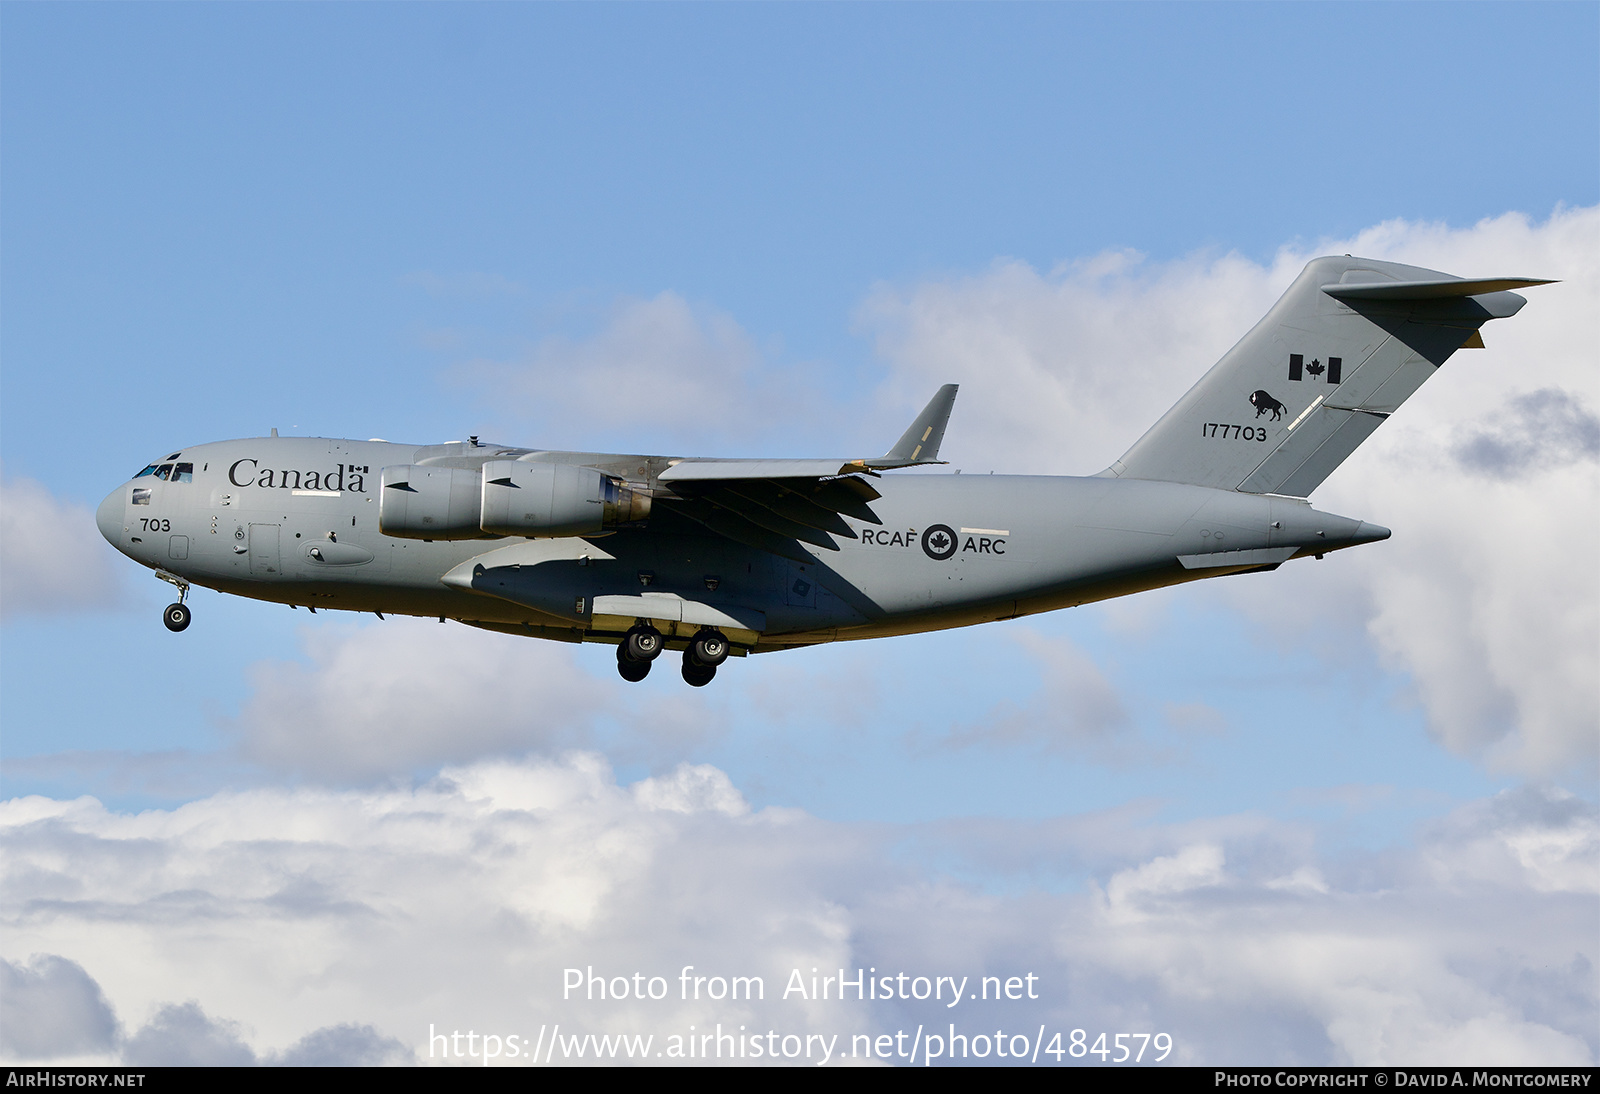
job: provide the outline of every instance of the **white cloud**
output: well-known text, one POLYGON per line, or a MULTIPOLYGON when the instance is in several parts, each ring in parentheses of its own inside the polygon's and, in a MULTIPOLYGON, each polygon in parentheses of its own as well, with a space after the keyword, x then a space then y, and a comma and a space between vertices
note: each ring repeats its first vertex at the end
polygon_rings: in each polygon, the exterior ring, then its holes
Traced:
POLYGON ((1157 265, 1131 253, 1109 253, 1059 267, 1045 275, 1016 260, 999 260, 983 274, 902 288, 878 286, 861 307, 857 322, 892 368, 889 389, 910 395, 935 383, 959 382, 962 386, 941 456, 967 471, 1092 475, 1109 465, 1263 314, 1299 269, 1284 260, 1265 270, 1237 256, 1197 257, 1157 265))
MULTIPOLYGON (((66 968, 77 1000, 107 999, 39 1043, 78 1046, 82 1059, 161 1062, 427 1061, 429 1028, 531 1037, 560 1021, 565 1032, 683 1034, 688 1027, 850 1035, 956 1024, 969 1032, 1084 1027, 1171 1032, 1180 1062, 1594 1064, 1597 1052, 1593 889, 1597 852, 1595 807, 1558 792, 1528 788, 1462 809, 1425 830, 1419 850, 1318 858, 1307 835, 1266 818, 1222 818, 1173 826, 1067 817, 1065 827, 990 822, 982 832, 950 830, 1005 889, 1007 857, 1095 862, 1089 893, 990 895, 933 874, 897 848, 905 830, 826 823, 789 809, 751 812, 723 773, 702 765, 622 788, 599 757, 577 753, 559 761, 494 761, 450 770, 416 789, 230 791, 171 810, 119 815, 93 802, 24 798, 1 804, 3 953, 37 981, 66 968), (1037 976, 1039 1000, 1012 1005, 781 999, 790 973, 871 967, 890 975, 1037 976), (662 976, 669 999, 562 999, 567 968, 598 977, 662 976), (679 999, 682 966, 708 977, 763 976, 765 1001, 679 999), (106 1049, 112 1013, 139 1030, 106 1049)), ((42 1057, 10 1041, 17 1062, 42 1057)), ((940 844, 937 826, 910 830, 940 844)))
POLYGON ((0 616, 8 618, 23 614, 41 614, 116 607, 125 593, 115 563, 117 556, 98 531, 93 514, 87 507, 59 500, 42 485, 28 478, 0 478, 0 616))
POLYGON ((1330 647, 1329 635, 1347 626, 1366 632, 1382 663, 1410 672, 1436 737, 1455 753, 1478 757, 1495 769, 1539 774, 1593 766, 1600 720, 1600 572, 1592 558, 1600 527, 1600 379, 1592 363, 1600 335, 1600 208, 1559 210, 1542 224, 1513 213, 1462 229, 1397 221, 1305 251, 1285 249, 1266 267, 1230 254, 1156 263, 1125 253, 1103 255, 1044 273, 1008 260, 976 276, 874 291, 858 317, 891 367, 890 390, 911 392, 951 379, 963 384, 944 454, 966 469, 1091 474, 1113 461, 1263 314, 1311 256, 1321 253, 1356 253, 1470 275, 1510 274, 1561 278, 1563 283, 1534 289, 1522 314, 1486 327, 1487 350, 1461 352, 1316 493, 1317 506, 1393 526, 1395 538, 1315 565, 1300 562, 1266 578, 1233 579, 1188 593, 1238 608, 1278 632, 1330 647), (1291 619, 1281 609, 1289 588, 1297 608, 1291 619))
POLYGON ((732 816, 739 816, 749 812, 749 805, 723 772, 708 764, 696 765, 682 764, 670 774, 648 778, 634 785, 632 789, 636 801, 644 808, 682 813, 719 812, 732 816))
POLYGON ((1147 906, 1164 898, 1187 896, 1195 890, 1219 885, 1225 880, 1223 849, 1213 844, 1199 843, 1186 847, 1176 855, 1156 858, 1137 867, 1120 872, 1111 878, 1106 887, 1106 914, 1113 922, 1145 917, 1147 906))
POLYGON ((585 742, 594 717, 614 705, 615 679, 597 680, 583 671, 571 647, 553 642, 525 640, 461 626, 401 617, 370 625, 338 624, 303 631, 306 662, 261 662, 252 668, 254 692, 228 728, 241 755, 268 768, 332 779, 371 779, 492 754, 567 747, 585 742))
POLYGON ((242 1030, 236 1021, 210 1019, 196 1002, 164 1005, 153 1017, 122 1049, 122 1059, 131 1065, 227 1067, 253 1065, 257 1056, 241 1037, 242 1030))
POLYGON ((87 1055, 111 1051, 118 1034, 116 1019, 100 988, 78 963, 50 954, 33 954, 26 964, 0 961, 0 1049, 7 1058, 45 1060, 66 1056, 87 1055))

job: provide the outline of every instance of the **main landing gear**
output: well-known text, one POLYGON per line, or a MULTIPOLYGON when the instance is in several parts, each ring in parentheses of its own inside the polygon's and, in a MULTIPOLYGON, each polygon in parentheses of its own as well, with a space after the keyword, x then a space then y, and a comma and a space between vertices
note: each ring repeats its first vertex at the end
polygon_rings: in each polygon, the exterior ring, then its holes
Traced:
POLYGON ((157 577, 174 585, 179 589, 179 600, 165 608, 163 614, 163 622, 168 630, 176 633, 184 630, 189 626, 192 616, 191 612, 184 602, 190 587, 187 581, 165 571, 156 570, 157 577))
POLYGON ((695 687, 703 687, 714 678, 717 666, 727 659, 730 649, 728 639, 718 631, 707 629, 699 632, 684 652, 681 674, 685 682, 695 687))
POLYGON ((649 673, 651 664, 664 648, 663 636, 655 629, 646 625, 640 625, 631 629, 617 646, 618 673, 629 682, 641 682, 649 673))
MULTIPOLYGON (((721 632, 708 628, 698 632, 683 653, 682 678, 693 687, 703 687, 715 677, 717 666, 727 659, 731 650, 729 641, 721 632)), ((661 633, 649 625, 639 625, 629 631, 617 647, 617 664, 619 675, 631 682, 641 682, 648 674, 652 663, 663 651, 665 644, 661 633)))

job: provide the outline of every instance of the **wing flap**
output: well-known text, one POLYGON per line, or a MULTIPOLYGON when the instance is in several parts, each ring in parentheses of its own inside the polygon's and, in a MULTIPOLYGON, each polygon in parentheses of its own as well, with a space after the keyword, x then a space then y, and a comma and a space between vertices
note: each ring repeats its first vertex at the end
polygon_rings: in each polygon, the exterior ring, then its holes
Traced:
POLYGON ((857 533, 842 519, 837 511, 818 504, 805 497, 772 481, 741 481, 726 486, 726 491, 787 519, 813 528, 850 538, 858 538, 857 533))
POLYGON ((810 484, 804 486, 783 484, 817 504, 865 522, 881 526, 882 521, 871 509, 867 503, 879 499, 882 495, 866 481, 854 477, 834 479, 810 484))
POLYGON ((719 535, 755 549, 765 551, 804 564, 817 561, 797 541, 764 528, 735 513, 717 506, 706 498, 670 501, 671 510, 719 535))
POLYGON ((702 497, 716 506, 776 534, 811 544, 826 550, 837 551, 839 546, 828 534, 807 524, 791 520, 728 489, 714 489, 702 497))

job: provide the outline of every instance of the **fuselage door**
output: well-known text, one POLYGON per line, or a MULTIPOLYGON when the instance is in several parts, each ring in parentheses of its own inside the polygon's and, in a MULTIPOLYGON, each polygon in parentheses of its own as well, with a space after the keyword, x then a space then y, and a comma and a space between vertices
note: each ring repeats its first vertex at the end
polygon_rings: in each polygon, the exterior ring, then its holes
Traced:
POLYGON ((249 553, 251 574, 259 575, 278 575, 281 571, 279 548, 279 525, 251 523, 249 527, 249 553))

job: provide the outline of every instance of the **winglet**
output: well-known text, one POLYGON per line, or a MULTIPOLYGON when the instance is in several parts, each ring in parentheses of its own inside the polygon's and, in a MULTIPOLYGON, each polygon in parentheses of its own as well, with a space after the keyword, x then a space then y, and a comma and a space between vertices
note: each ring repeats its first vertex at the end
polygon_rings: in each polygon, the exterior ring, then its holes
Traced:
POLYGON ((868 467, 879 469, 938 463, 938 453, 958 389, 956 384, 943 385, 899 440, 883 457, 865 461, 868 467))

